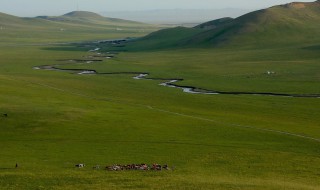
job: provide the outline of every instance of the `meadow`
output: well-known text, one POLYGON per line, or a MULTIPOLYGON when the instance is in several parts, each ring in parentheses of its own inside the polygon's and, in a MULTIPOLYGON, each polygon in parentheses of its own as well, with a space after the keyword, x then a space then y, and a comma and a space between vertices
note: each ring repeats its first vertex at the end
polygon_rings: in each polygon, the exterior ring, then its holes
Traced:
MULTIPOLYGON (((9 114, 7 118, 1 117, 1 134, 0 179, 1 189, 318 189, 320 173, 319 140, 282 134, 278 131, 283 131, 312 138, 319 139, 319 98, 294 98, 241 95, 204 95, 183 93, 181 90, 159 86, 159 81, 133 80, 131 75, 77 75, 64 72, 33 70, 33 66, 62 64, 56 60, 81 58, 90 54, 87 49, 65 46, 30 46, 21 44, 17 46, 1 46, 1 103, 0 112, 9 114), (99 164, 102 166, 127 163, 165 163, 175 167, 174 171, 152 172, 136 171, 110 172, 103 170, 92 170, 91 166, 99 164), (73 167, 78 163, 85 163, 87 167, 80 169, 73 167), (13 168, 17 162, 20 168, 13 168), (271 129, 276 131, 267 131, 263 129, 271 129)), ((225 90, 264 91, 298 93, 317 93, 319 76, 317 72, 318 50, 308 50, 295 48, 291 50, 242 50, 189 49, 148 52, 122 52, 113 59, 101 63, 81 64, 67 64, 61 68, 90 68, 102 72, 142 71, 150 73, 152 77, 176 77, 185 79, 182 83, 213 89, 225 90), (274 70, 277 74, 271 77, 265 74, 265 70, 274 70)), ((107 47, 101 51, 108 51, 107 47)))
MULTIPOLYGON (((153 78, 184 78, 179 84, 195 86, 212 90, 309 94, 319 94, 319 49, 317 44, 306 44, 260 48, 247 47, 201 48, 175 48, 164 50, 156 50, 124 49, 112 59, 88 64, 71 64, 67 61, 58 60, 83 59, 96 53, 88 51, 97 46, 80 47, 76 44, 47 44, 56 42, 87 41, 101 39, 128 37, 129 33, 118 33, 114 31, 102 31, 85 35, 81 31, 69 35, 55 34, 35 37, 32 32, 15 41, 6 36, 0 44, 0 189, 178 189, 263 189, 267 190, 286 189, 320 189, 320 98, 294 98, 271 96, 245 95, 208 95, 184 93, 179 89, 160 86, 158 81, 131 79, 135 75, 121 74, 99 75, 79 75, 66 72, 33 69, 34 66, 63 64, 59 68, 94 69, 101 73, 106 72, 148 72, 153 78), (152 163, 167 164, 175 169, 167 171, 123 171, 111 172, 103 169, 108 164, 152 163), (85 163, 85 168, 76 168, 74 164, 85 163), (101 165, 101 170, 92 170, 94 165, 101 165), (273 75, 268 75, 266 71, 274 71, 273 75)), ((102 54, 115 49, 106 45, 98 45, 102 54)), ((132 36, 141 36, 146 33, 134 32, 132 36)))

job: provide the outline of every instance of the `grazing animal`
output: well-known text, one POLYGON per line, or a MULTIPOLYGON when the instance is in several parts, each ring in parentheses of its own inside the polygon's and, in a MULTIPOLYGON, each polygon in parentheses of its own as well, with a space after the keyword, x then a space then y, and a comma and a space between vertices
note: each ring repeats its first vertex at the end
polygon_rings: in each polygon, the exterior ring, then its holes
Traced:
POLYGON ((80 168, 82 168, 86 165, 84 164, 76 164, 75 167, 80 168))

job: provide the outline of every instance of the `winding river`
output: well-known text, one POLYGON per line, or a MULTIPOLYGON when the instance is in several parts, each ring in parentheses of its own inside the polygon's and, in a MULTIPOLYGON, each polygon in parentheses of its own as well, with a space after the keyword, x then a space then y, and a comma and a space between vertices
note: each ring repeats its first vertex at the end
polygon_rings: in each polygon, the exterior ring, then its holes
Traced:
MULTIPOLYGON (((182 89, 185 93, 199 94, 214 95, 222 94, 229 95, 252 95, 273 96, 287 97, 314 98, 320 98, 320 94, 289 94, 283 93, 261 92, 235 92, 217 91, 211 90, 190 86, 179 85, 175 83, 185 80, 184 79, 164 78, 154 78, 148 77, 150 74, 146 72, 120 72, 100 73, 95 70, 87 69, 62 69, 57 67, 62 66, 58 64, 56 65, 45 65, 33 67, 33 69, 42 70, 47 70, 60 71, 69 72, 82 75, 109 75, 122 74, 135 75, 132 79, 139 80, 145 80, 166 81, 159 84, 159 85, 167 87, 176 88, 182 89)), ((91 55, 87 57, 87 59, 81 59, 59 60, 60 61, 67 61, 71 64, 76 64, 74 63, 81 64, 85 63, 87 64, 95 62, 102 62, 102 59, 88 59, 89 58, 101 58, 110 59, 114 57, 114 55, 105 55, 99 52, 100 48, 95 48, 88 51, 96 55, 91 55)), ((109 41, 103 41, 105 43, 109 41)))

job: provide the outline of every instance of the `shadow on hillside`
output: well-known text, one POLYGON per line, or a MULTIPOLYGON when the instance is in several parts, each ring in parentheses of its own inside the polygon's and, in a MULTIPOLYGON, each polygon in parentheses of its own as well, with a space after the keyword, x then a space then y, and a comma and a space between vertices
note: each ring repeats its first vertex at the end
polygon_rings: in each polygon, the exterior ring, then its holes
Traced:
POLYGON ((42 48, 43 50, 58 51, 76 51, 85 52, 91 50, 89 49, 93 49, 89 47, 85 47, 69 46, 60 46, 58 47, 48 47, 42 48))
POLYGON ((301 49, 310 50, 320 50, 320 45, 313 45, 315 46, 310 46, 304 47, 301 49))

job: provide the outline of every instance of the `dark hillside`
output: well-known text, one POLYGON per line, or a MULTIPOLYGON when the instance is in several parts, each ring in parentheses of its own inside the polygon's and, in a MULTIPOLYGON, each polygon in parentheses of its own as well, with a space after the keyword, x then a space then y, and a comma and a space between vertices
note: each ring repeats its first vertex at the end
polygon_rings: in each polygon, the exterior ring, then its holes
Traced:
POLYGON ((207 22, 199 25, 194 28, 207 29, 214 29, 227 24, 232 22, 235 19, 228 17, 224 17, 226 18, 223 18, 207 22))
POLYGON ((104 18, 100 15, 92 12, 82 11, 75 11, 62 15, 64 16, 71 17, 86 18, 104 18))
MULTIPOLYGON (((320 31, 320 1, 309 3, 292 3, 276 6, 266 9, 255 11, 234 19, 228 18, 224 18, 208 22, 200 25, 194 28, 184 28, 182 34, 174 31, 177 31, 177 29, 158 31, 156 35, 152 34, 135 43, 140 47, 144 45, 141 44, 148 44, 146 49, 166 48, 164 46, 160 46, 150 41, 168 41, 167 44, 179 44, 179 47, 197 47, 201 46, 206 47, 212 47, 232 45, 233 46, 251 47, 255 48, 260 47, 289 46, 301 44, 306 44, 315 45, 320 44, 320 36, 318 35, 320 31), (185 33, 193 34, 195 35, 184 35, 185 33), (151 44, 155 44, 155 46, 151 47, 149 45, 151 44), (202 28, 202 31, 197 31, 202 28)), ((133 45, 128 47, 134 49, 133 45)), ((169 45, 167 48, 171 48, 169 45)))

